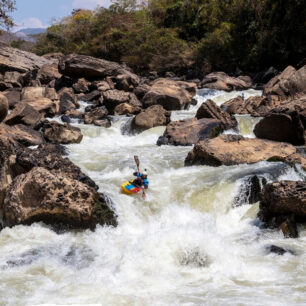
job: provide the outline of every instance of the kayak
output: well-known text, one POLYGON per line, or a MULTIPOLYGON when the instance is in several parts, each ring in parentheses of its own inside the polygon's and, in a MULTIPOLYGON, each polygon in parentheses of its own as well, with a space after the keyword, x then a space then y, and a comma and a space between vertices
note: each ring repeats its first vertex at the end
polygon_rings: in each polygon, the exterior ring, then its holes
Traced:
POLYGON ((141 188, 138 187, 134 185, 131 181, 128 181, 126 182, 121 185, 121 189, 125 194, 129 194, 129 195, 133 194, 137 194, 137 193, 141 192, 141 188))

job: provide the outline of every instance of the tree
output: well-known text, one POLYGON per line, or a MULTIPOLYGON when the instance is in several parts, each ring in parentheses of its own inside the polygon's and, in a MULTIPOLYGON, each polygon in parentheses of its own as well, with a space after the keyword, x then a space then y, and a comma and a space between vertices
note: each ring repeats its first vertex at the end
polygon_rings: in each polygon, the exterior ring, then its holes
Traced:
POLYGON ((16 2, 15 0, 0 0, 0 26, 1 28, 5 28, 7 29, 13 26, 14 24, 13 20, 9 15, 9 13, 14 11, 15 10, 16 2))

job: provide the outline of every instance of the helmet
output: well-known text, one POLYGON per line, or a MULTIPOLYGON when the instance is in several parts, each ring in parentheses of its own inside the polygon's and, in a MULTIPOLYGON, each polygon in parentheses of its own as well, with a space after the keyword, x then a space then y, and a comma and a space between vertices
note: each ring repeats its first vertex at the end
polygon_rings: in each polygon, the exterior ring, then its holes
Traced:
POLYGON ((143 178, 147 178, 147 169, 144 169, 144 170, 141 177, 143 178))

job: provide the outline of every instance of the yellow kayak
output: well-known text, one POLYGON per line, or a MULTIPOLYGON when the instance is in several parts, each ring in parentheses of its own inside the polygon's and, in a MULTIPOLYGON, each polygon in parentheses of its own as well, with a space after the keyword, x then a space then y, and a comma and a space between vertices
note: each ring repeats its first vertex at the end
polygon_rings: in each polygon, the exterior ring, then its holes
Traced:
POLYGON ((121 185, 121 189, 123 193, 130 195, 139 193, 140 191, 141 193, 141 188, 138 187, 134 185, 132 181, 128 181, 126 182, 121 185))

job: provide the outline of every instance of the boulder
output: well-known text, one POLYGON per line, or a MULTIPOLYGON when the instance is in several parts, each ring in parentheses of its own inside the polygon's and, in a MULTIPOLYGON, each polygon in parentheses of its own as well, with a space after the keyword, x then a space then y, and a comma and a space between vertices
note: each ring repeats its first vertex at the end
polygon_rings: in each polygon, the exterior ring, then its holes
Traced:
POLYGON ((13 88, 15 89, 10 89, 3 92, 1 93, 8 99, 9 109, 13 109, 21 100, 21 89, 17 88, 13 88))
POLYGON ((129 92, 120 91, 116 89, 112 90, 109 90, 103 93, 103 103, 107 109, 110 114, 114 114, 114 111, 117 105, 124 103, 127 103, 133 106, 138 107, 143 107, 141 103, 133 93, 129 92))
POLYGON ((59 101, 59 97, 55 89, 54 88, 46 87, 45 90, 45 95, 44 93, 45 98, 47 98, 53 101, 59 101))
POLYGON ((226 166, 242 164, 249 164, 256 163, 260 161, 271 160, 271 161, 283 158, 284 160, 291 155, 296 153, 296 148, 290 144, 259 139, 244 138, 243 136, 237 135, 225 135, 220 135, 219 137, 212 139, 208 139, 199 142, 194 146, 193 150, 189 152, 184 165, 200 165, 217 166, 226 165, 226 166))
POLYGON ((183 120, 170 122, 167 126, 163 136, 159 137, 157 144, 159 145, 163 145, 167 144, 172 145, 180 145, 185 146, 192 145, 203 139, 216 137, 218 135, 223 131, 222 123, 218 120, 205 118, 198 120, 195 118, 183 120))
POLYGON ((73 87, 74 91, 77 93, 87 93, 89 91, 89 87, 91 83, 89 82, 84 78, 81 78, 77 80, 78 81, 74 83, 72 87, 73 87))
POLYGON ((190 88, 196 87, 196 84, 192 83, 189 86, 187 82, 178 81, 174 81, 169 79, 157 79, 153 84, 149 91, 145 95, 142 102, 146 108, 153 105, 159 105, 163 106, 167 110, 179 110, 187 108, 192 102, 193 97, 193 93, 190 88))
POLYGON ((113 86, 110 86, 110 83, 106 81, 96 81, 92 82, 92 87, 95 89, 99 90, 101 92, 108 91, 106 90, 114 89, 114 83, 113 85, 112 83, 113 86))
POLYGON ((95 125, 101 127, 107 128, 111 127, 111 123, 109 119, 107 118, 99 120, 94 120, 93 123, 95 125))
POLYGON ((86 102, 92 102, 96 100, 100 99, 100 98, 102 94, 103 93, 98 90, 95 90, 91 92, 84 95, 79 99, 86 102))
POLYGON ((32 53, 9 47, 9 46, 1 42, 0 45, 0 72, 11 71, 15 71, 23 73, 37 69, 41 67, 46 64, 51 64, 50 61, 42 57, 36 55, 32 53))
POLYGON ((94 189, 78 181, 67 177, 64 171, 60 171, 55 173, 44 168, 36 167, 26 174, 22 174, 15 178, 13 182, 7 190, 3 208, 3 220, 4 226, 14 226, 20 224, 29 224, 42 221, 48 224, 56 226, 63 224, 69 228, 87 228, 94 229, 97 224, 101 224, 116 225, 116 220, 113 212, 107 204, 105 198, 94 189))
POLYGON ((5 124, 10 125, 22 124, 34 128, 39 128, 41 124, 44 117, 42 114, 35 110, 32 106, 27 103, 23 102, 22 102, 18 104, 17 105, 11 113, 6 117, 5 124))
POLYGON ((287 114, 277 113, 273 113, 267 116, 257 123, 254 129, 254 133, 257 138, 267 139, 277 141, 290 143, 294 145, 304 145, 304 128, 300 120, 297 111, 290 114, 292 115, 287 114))
POLYGON ((221 121, 225 129, 235 128, 238 124, 235 118, 232 118, 230 114, 224 111, 218 106, 217 106, 215 102, 209 99, 200 106, 196 114, 196 117, 198 120, 204 118, 212 118, 221 121))
POLYGON ((259 217, 268 226, 280 227, 285 236, 296 236, 295 231, 289 228, 295 228, 294 224, 296 220, 304 222, 306 219, 306 181, 280 181, 266 185, 261 193, 259 217))
POLYGON ((45 117, 52 117, 54 116, 58 113, 59 109, 58 103, 47 98, 38 98, 40 99, 35 99, 23 100, 22 103, 26 103, 27 104, 33 108, 38 112, 40 113, 45 117))
POLYGON ((83 136, 80 129, 76 127, 73 127, 66 123, 65 124, 61 124, 57 122, 48 122, 43 125, 43 132, 45 139, 53 143, 67 144, 74 143, 80 143, 82 140, 83 136))
POLYGON ((138 76, 134 74, 121 65, 117 63, 84 55, 70 54, 61 59, 59 63, 59 70, 62 74, 73 77, 85 77, 91 79, 104 78, 108 76, 112 76, 125 75, 125 77, 128 81, 129 85, 136 87, 139 82, 138 76))
POLYGON ((130 73, 126 73, 120 74, 115 77, 116 87, 117 89, 127 91, 131 91, 136 87, 137 87, 140 81, 140 79, 135 75, 129 72, 130 73))
POLYGON ((65 113, 70 110, 75 110, 73 109, 79 108, 79 103, 78 105, 77 99, 74 93, 72 88, 64 88, 59 91, 59 100, 60 98, 59 107, 59 111, 61 114, 65 113))
POLYGON ((43 65, 38 71, 36 79, 40 81, 41 84, 45 85, 49 83, 54 80, 60 79, 62 75, 59 73, 58 69, 57 64, 45 64, 47 65, 43 65))
POLYGON ((73 110, 69 110, 65 112, 65 115, 71 118, 76 119, 83 119, 84 117, 84 113, 79 110, 71 109, 73 110))
POLYGON ((13 86, 11 87, 17 87, 21 88, 23 85, 23 75, 16 71, 6 71, 4 75, 4 82, 13 86))
POLYGON ((8 126, 8 125, 2 123, 1 125, 0 123, 0 135, 11 138, 15 141, 20 143, 26 146, 31 146, 38 145, 44 143, 44 139, 40 133, 27 126, 20 124, 12 126, 8 126))
POLYGON ((280 74, 269 81, 264 87, 263 94, 267 96, 269 95, 273 96, 274 95, 278 96, 281 99, 285 99, 289 96, 294 96, 300 94, 306 94, 306 65, 301 68, 297 70, 291 66, 289 66, 280 74))
POLYGON ((2 122, 6 117, 8 113, 8 109, 9 107, 8 103, 8 99, 2 94, 0 92, 0 122, 2 122))
POLYGON ((84 119, 84 123, 87 124, 95 124, 93 123, 97 120, 101 120, 106 118, 108 114, 108 112, 105 106, 101 106, 103 107, 98 107, 93 109, 90 111, 85 113, 84 119))
POLYGON ((42 57, 52 62, 53 63, 58 65, 59 62, 61 58, 63 58, 65 55, 63 53, 59 52, 54 52, 56 53, 52 53, 44 54, 42 57))
POLYGON ((199 85, 200 88, 208 88, 216 90, 232 91, 235 90, 244 90, 248 89, 252 87, 252 81, 250 77, 246 76, 242 76, 237 78, 228 76, 226 73, 222 72, 214 72, 205 76, 205 77, 201 82, 199 85))
POLYGON ((127 116, 135 115, 140 113, 141 109, 139 106, 134 106, 128 103, 122 103, 118 105, 117 105, 114 110, 114 115, 129 115, 127 116))
POLYGON ((133 90, 133 92, 137 97, 140 101, 150 89, 150 86, 146 84, 142 84, 138 86, 133 90))
POLYGON ((31 100, 40 99, 45 97, 45 90, 47 90, 43 87, 37 87, 27 86, 29 87, 24 87, 21 94, 21 100, 31 100))
POLYGON ((154 105, 142 111, 137 115, 136 115, 132 121, 131 127, 131 131, 134 132, 141 132, 154 127, 159 126, 167 125, 170 121, 171 112, 165 110, 161 105, 154 105))

